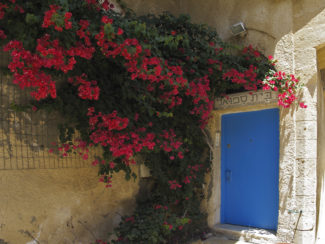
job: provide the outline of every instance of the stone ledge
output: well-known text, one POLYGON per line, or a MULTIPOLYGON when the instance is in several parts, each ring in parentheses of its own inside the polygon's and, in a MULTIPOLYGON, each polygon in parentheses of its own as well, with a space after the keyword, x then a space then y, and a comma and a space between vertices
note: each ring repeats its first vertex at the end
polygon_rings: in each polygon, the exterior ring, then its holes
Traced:
POLYGON ((224 224, 218 224, 214 226, 212 230, 217 234, 221 234, 226 236, 227 238, 235 240, 244 241, 252 243, 277 243, 279 242, 275 232, 269 230, 261 229, 250 227, 234 225, 224 224))

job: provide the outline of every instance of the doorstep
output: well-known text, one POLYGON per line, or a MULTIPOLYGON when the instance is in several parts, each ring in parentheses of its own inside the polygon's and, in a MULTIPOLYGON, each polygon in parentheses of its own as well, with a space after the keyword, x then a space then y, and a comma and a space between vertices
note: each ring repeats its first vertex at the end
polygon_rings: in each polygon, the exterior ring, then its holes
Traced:
POLYGON ((230 240, 222 238, 215 237, 211 237, 205 240, 204 241, 200 240, 193 242, 190 243, 192 244, 251 244, 248 242, 234 240, 230 240))
POLYGON ((218 235, 222 235, 228 238, 228 239, 235 240, 243 241, 251 243, 269 243, 267 244, 274 243, 278 243, 278 240, 275 232, 269 230, 261 229, 250 227, 234 225, 226 224, 216 224, 212 229, 214 233, 218 235))

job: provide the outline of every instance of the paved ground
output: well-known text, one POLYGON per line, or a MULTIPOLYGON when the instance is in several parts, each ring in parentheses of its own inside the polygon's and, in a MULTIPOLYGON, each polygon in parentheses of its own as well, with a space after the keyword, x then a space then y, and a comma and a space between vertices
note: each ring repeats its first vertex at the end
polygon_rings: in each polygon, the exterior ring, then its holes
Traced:
POLYGON ((230 240, 226 240, 215 237, 211 237, 213 238, 209 238, 209 239, 204 241, 204 242, 201 243, 203 244, 248 244, 248 242, 240 241, 230 240))
POLYGON ((190 244, 250 244, 252 243, 242 241, 228 240, 222 238, 216 237, 210 237, 210 238, 204 241, 197 241, 190 244))

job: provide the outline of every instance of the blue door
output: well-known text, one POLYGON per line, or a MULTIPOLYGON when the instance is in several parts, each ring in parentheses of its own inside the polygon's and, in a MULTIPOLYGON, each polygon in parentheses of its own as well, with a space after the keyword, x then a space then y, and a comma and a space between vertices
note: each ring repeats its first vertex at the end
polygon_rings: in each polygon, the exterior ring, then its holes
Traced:
POLYGON ((268 109, 257 111, 222 115, 221 156, 221 223, 254 227, 273 230, 277 229, 278 209, 278 182, 279 148, 279 109, 268 109))

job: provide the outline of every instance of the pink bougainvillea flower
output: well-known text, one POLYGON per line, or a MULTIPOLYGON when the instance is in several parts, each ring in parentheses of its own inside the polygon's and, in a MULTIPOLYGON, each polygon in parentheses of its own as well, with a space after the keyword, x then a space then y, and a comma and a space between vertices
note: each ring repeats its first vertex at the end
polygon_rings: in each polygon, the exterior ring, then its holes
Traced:
POLYGON ((93 161, 92 164, 94 166, 96 166, 99 162, 97 159, 93 161))
POLYGON ((115 163, 114 162, 110 162, 109 165, 110 168, 113 169, 115 168, 115 163))
POLYGON ((2 29, 1 31, 0 29, 0 39, 6 39, 7 37, 2 29))
POLYGON ((307 104, 306 106, 303 102, 300 102, 299 105, 301 108, 307 108, 307 104))
POLYGON ((73 22, 69 21, 72 16, 72 13, 70 12, 66 12, 64 16, 65 29, 67 29, 67 30, 72 28, 72 23, 73 22))
POLYGON ((121 28, 118 28, 117 35, 122 35, 124 32, 121 28))
POLYGON ((114 21, 106 16, 103 16, 101 20, 102 23, 106 24, 110 23, 111 25, 113 22, 114 21))
POLYGON ((159 209, 163 207, 161 205, 157 205, 153 208, 155 209, 159 209))

